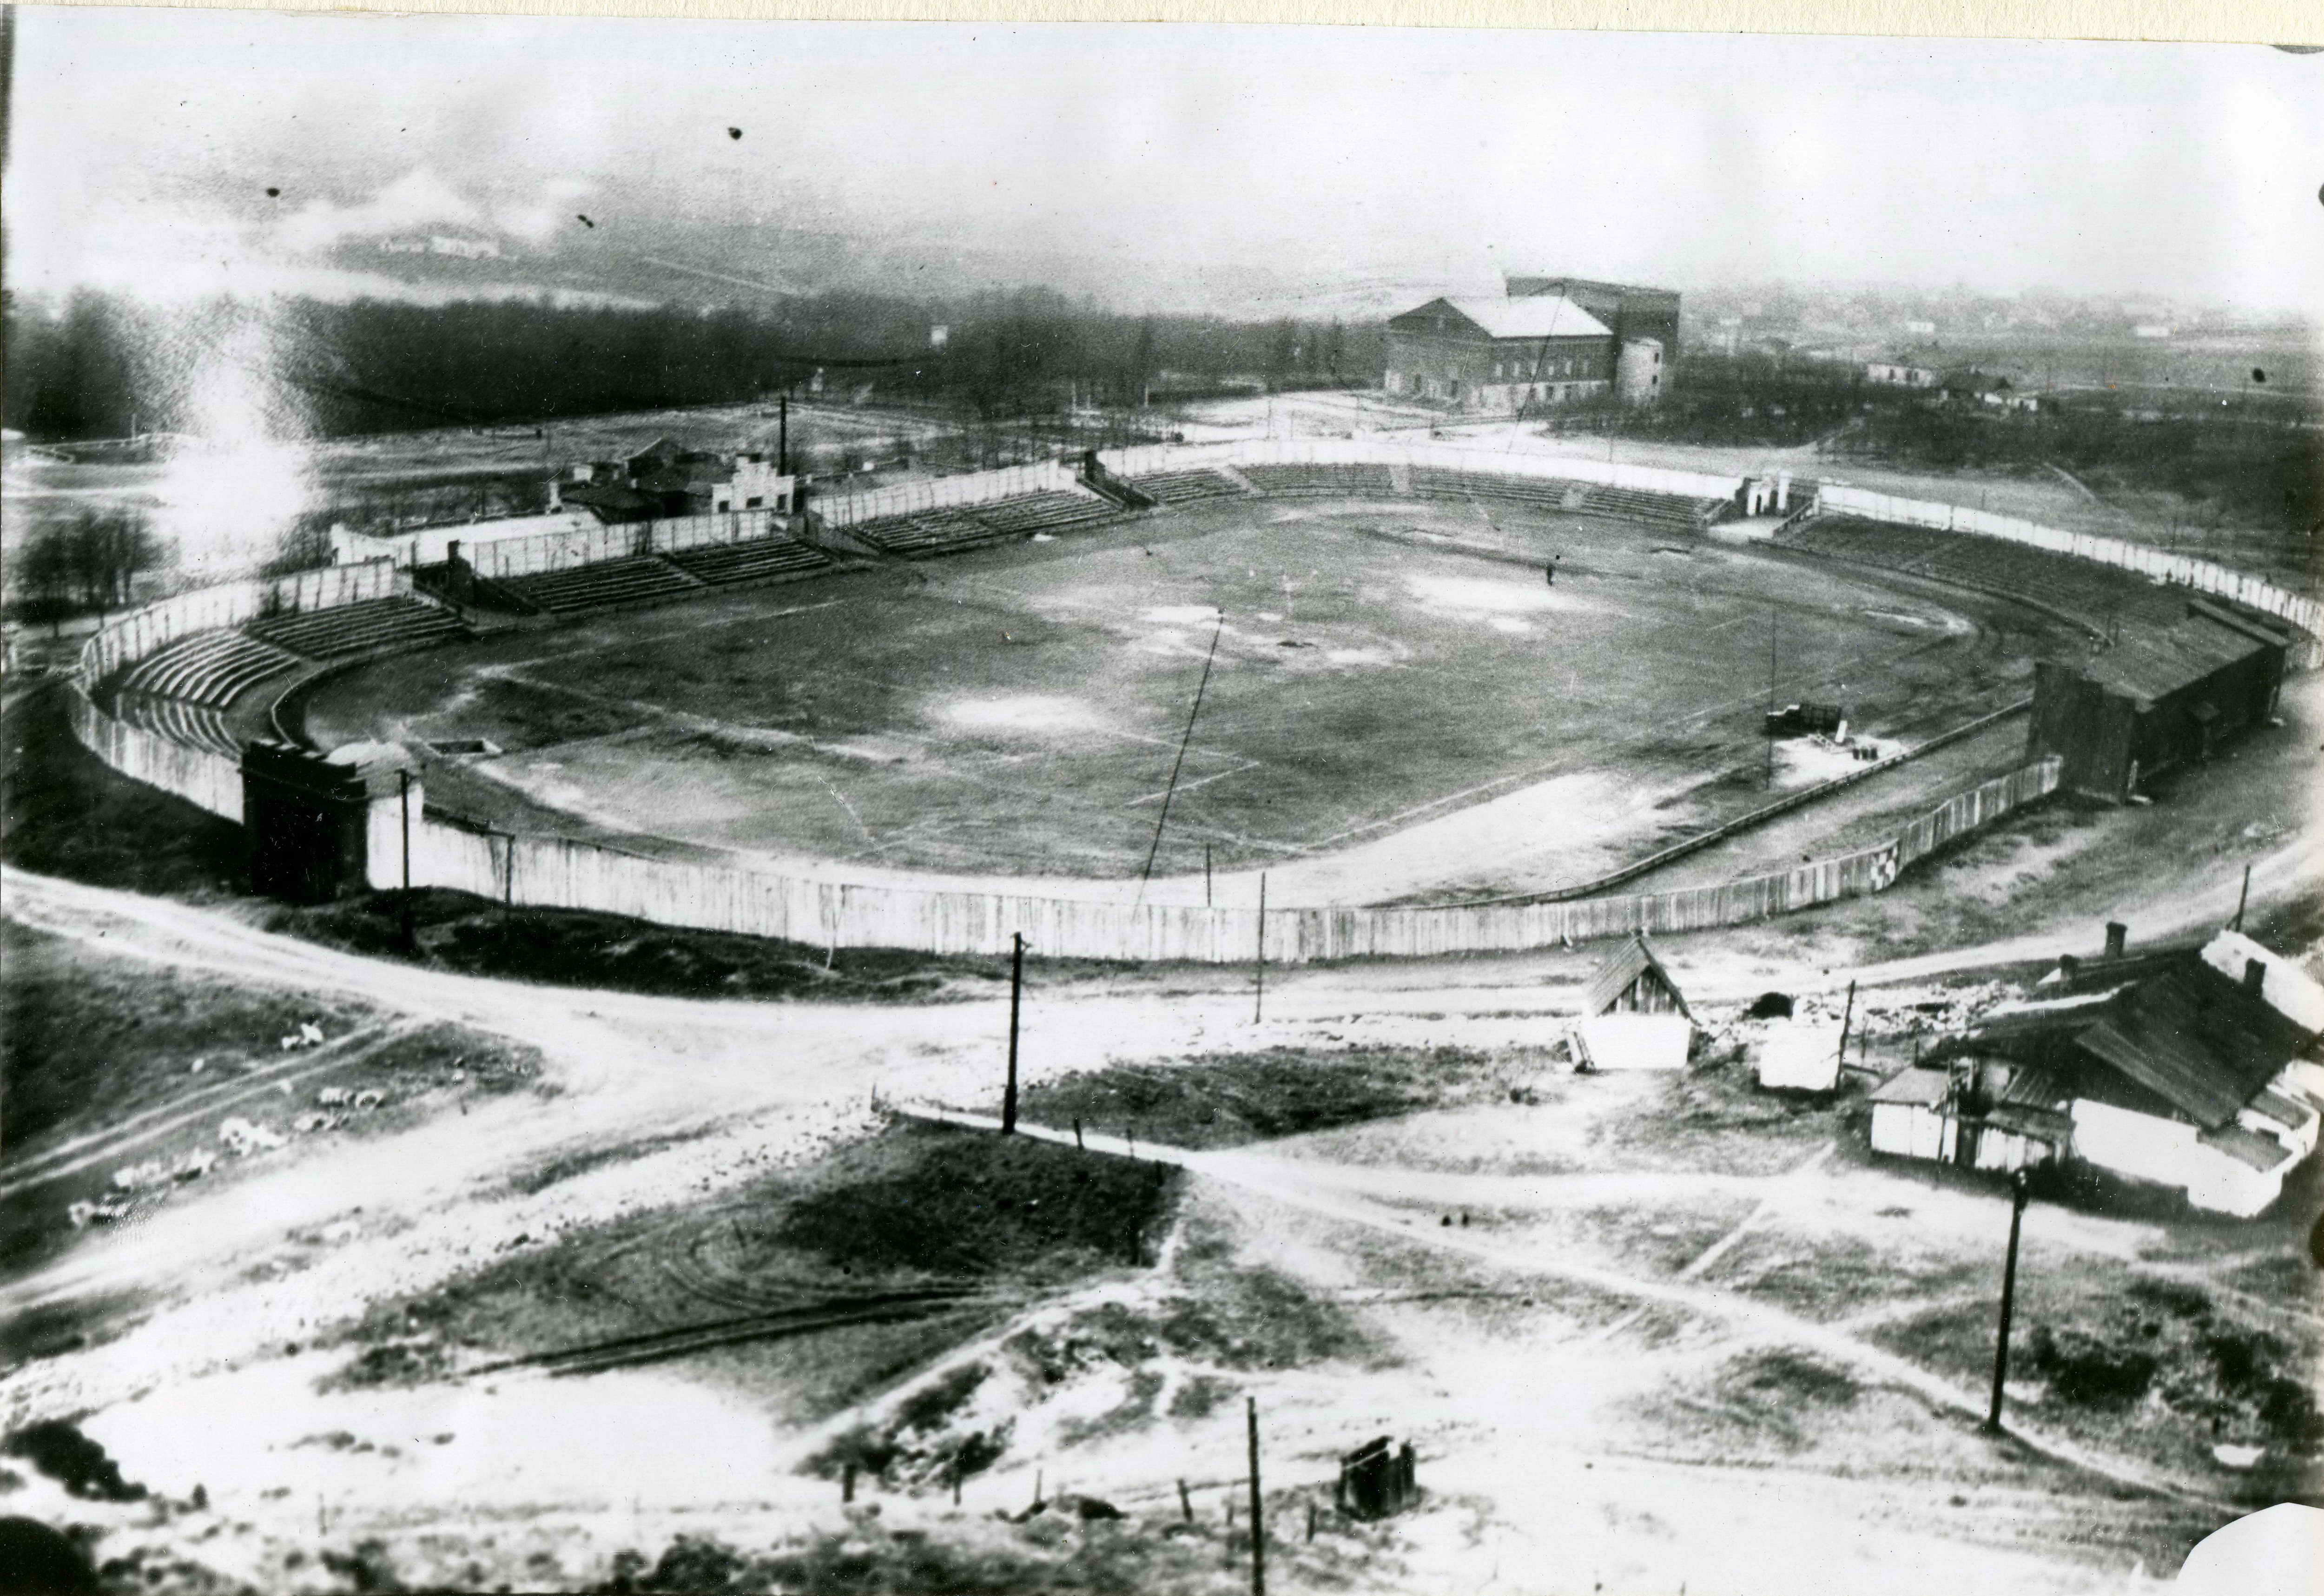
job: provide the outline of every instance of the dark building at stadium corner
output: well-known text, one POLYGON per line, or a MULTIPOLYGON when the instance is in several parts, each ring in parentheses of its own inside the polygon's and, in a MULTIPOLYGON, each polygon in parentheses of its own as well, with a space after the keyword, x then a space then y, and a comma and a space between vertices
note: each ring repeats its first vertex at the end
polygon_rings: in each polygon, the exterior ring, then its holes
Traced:
POLYGON ((1655 403, 1667 391, 1679 350, 1680 295, 1673 291, 1563 277, 1508 277, 1504 298, 1439 298, 1388 320, 1384 386, 1388 392, 1482 414, 1518 414, 1612 399, 1628 407, 1655 403))
POLYGON ((2120 802, 2132 798, 2143 780, 2178 766, 2207 761, 2231 739, 2274 715, 2292 635, 2285 623, 2204 598, 2190 598, 2182 619, 2168 627, 2128 627, 2112 644, 2082 661, 2038 663, 2027 757, 2061 756, 2062 787, 2084 796, 2120 802))

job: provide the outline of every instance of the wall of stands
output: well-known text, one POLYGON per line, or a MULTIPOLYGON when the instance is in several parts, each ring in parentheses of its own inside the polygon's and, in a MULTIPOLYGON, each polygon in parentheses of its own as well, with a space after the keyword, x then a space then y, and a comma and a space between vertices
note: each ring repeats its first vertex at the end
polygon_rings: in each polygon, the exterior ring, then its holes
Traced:
POLYGON ((2293 664, 2311 669, 2324 661, 2324 604, 2284 590, 2261 577, 2206 560, 2115 538, 2066 531, 2015 518, 1964 507, 1909 500, 1838 484, 1822 485, 1818 501, 1820 512, 1853 513, 1875 520, 1976 534, 2019 543, 2144 575, 2149 577, 2235 601, 2287 622, 2306 635, 2293 649, 2293 664))
MULTIPOLYGON (((1019 931, 1043 955, 1111 959, 1241 963, 1259 955, 1261 929, 1256 910, 1085 902, 1025 894, 931 891, 807 881, 716 864, 663 860, 560 838, 491 835, 422 816, 412 826, 412 880, 535 906, 591 909, 678 926, 776 936, 826 946, 887 946, 934 953, 1001 954, 1019 931)), ((1644 930, 1666 933, 1729 926, 1882 890, 1915 860, 2055 790, 2059 764, 2051 759, 1987 782, 1923 816, 1879 845, 1765 876, 1683 891, 1542 903, 1433 909, 1286 909, 1266 915, 1264 955, 1270 963, 1521 950, 1644 930)), ((309 609, 409 591, 409 573, 376 562, 181 595, 114 623, 85 647, 73 724, 83 743, 121 771, 238 820, 240 784, 232 761, 120 725, 88 704, 84 688, 112 670, 191 632, 241 623, 274 604, 309 609)), ((1356 438, 1142 447, 1101 452, 1108 469, 1130 476, 1220 464, 1390 464, 1581 481, 1702 498, 1730 496, 1741 478, 1438 443, 1356 438)), ((2255 577, 2205 561, 1968 510, 1822 484, 1823 509, 2018 540, 2232 598, 2289 621, 2308 634, 2302 662, 2315 663, 2324 607, 2255 577)), ((1072 475, 1054 461, 818 500, 814 508, 834 525, 1067 486, 1072 475)), ((750 516, 709 516, 680 533, 675 521, 613 530, 594 558, 622 558, 667 535, 739 541, 750 516)), ((583 550, 565 546, 512 557, 540 571, 584 562, 583 550)), ((377 885, 401 881, 400 850, 373 861, 377 885)))
POLYGON ((770 509, 607 525, 593 523, 561 531, 462 544, 462 556, 480 576, 495 578, 540 575, 646 553, 663 553, 762 540, 785 531, 788 521, 770 509))
POLYGON ((411 594, 410 574, 384 559, 358 564, 321 567, 275 578, 247 579, 195 590, 158 600, 109 622, 84 643, 76 667, 83 685, 91 687, 121 666, 139 660, 191 633, 236 625, 265 615, 308 612, 411 594))
POLYGON ((67 684, 69 718, 77 739, 112 769, 238 824, 243 818, 239 763, 234 758, 184 744, 118 721, 97 707, 90 694, 104 678, 188 636, 272 614, 303 613, 410 594, 410 574, 386 560, 324 567, 277 578, 238 581, 160 599, 108 623, 83 644, 73 679, 67 684))
POLYGON ((1116 475, 1131 477, 1161 472, 1195 469, 1215 465, 1317 464, 1381 464, 1580 482, 1702 499, 1731 499, 1741 485, 1741 475, 1722 475, 1570 457, 1481 448, 1449 442, 1357 438, 1343 439, 1237 440, 1216 444, 1148 445, 1099 451, 1101 463, 1116 475))
MULTIPOLYGON (((776 937, 826 947, 890 947, 938 954, 1002 955, 1019 932, 1038 954, 1092 959, 1240 964, 1260 957, 1261 918, 1256 908, 1199 908, 819 882, 720 864, 663 860, 573 840, 489 834, 424 818, 412 825, 410 881, 530 906, 595 910, 673 926, 776 937)), ((1883 844, 1794 869, 1696 890, 1554 903, 1438 909, 1363 907, 1268 910, 1264 918, 1264 958, 1280 964, 1370 956, 1402 957, 1531 949, 1640 931, 1671 933, 1731 926, 1884 890, 1908 863, 2056 790, 2060 763, 2052 758, 1983 784, 1918 818, 1883 844)), ((404 863, 399 848, 375 848, 370 863, 374 887, 399 886, 404 863)))
POLYGON ((843 528, 885 517, 990 502, 1038 492, 1070 489, 1075 484, 1074 474, 1061 462, 1055 460, 904 483, 853 494, 810 494, 806 506, 827 526, 843 528))

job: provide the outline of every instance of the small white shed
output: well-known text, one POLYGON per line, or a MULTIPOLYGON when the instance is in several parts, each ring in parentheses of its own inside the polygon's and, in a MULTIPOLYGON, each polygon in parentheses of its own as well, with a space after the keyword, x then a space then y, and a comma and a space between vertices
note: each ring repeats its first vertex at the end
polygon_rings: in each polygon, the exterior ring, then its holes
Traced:
POLYGON ((1840 1028, 1835 1024, 1778 1023, 1770 1026, 1763 1037, 1752 1045, 1758 1084, 1764 1089, 1825 1093, 1837 1088, 1840 1068, 1840 1028))

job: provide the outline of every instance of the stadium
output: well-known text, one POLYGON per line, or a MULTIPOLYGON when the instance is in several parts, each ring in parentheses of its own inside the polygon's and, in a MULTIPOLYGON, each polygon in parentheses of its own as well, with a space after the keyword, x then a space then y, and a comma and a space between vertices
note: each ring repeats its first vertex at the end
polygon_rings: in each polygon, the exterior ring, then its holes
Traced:
MULTIPOLYGON (((109 626, 85 648, 73 709, 79 737, 115 768, 253 828, 254 856, 300 853, 281 880, 455 888, 489 898, 841 946, 993 954, 1018 936, 1052 956, 1227 963, 1508 950, 1736 923, 1883 889, 1920 858, 2075 780, 2034 706, 2036 664, 2157 653, 2164 696, 2222 666, 2183 642, 2190 626, 2306 664, 2324 627, 2313 602, 2207 560, 1831 484, 1692 472, 1446 442, 1362 438, 1136 447, 813 499, 802 514, 770 510, 467 533, 436 559, 348 538, 333 567, 168 598, 109 626), (1775 868, 1704 881, 1683 860, 1784 813, 1877 786, 1844 846, 1775 868), (1782 710, 1837 706, 1847 724, 1788 732, 1782 710)), ((2204 718, 2203 738, 2267 714, 2273 685, 2204 718)))

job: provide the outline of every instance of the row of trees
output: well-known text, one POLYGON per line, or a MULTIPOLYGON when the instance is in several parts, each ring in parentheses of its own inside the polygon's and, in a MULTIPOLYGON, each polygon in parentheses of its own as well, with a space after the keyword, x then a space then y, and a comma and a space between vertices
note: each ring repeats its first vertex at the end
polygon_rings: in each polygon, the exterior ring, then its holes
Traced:
POLYGON ((23 549, 9 551, 9 576, 18 615, 29 622, 45 623, 83 612, 118 608, 134 601, 136 577, 161 566, 163 551, 143 517, 126 510, 88 511, 37 528, 27 535, 23 549))
MULTIPOLYGON (((500 422, 735 401, 806 384, 821 368, 828 392, 871 382, 883 397, 963 406, 981 418, 1048 413, 1071 403, 1140 403, 1167 372, 1195 386, 1244 374, 1286 388, 1373 380, 1380 364, 1382 329, 1339 323, 1120 315, 1047 291, 1031 290, 945 304, 838 293, 780 300, 760 308, 592 308, 512 300, 426 306, 397 301, 291 301, 276 314, 271 383, 295 392, 318 434, 330 436, 454 422, 500 422), (939 348, 930 336, 939 325, 950 335, 939 348)), ((0 333, 5 425, 49 440, 124 436, 135 427, 190 429, 185 411, 187 326, 227 326, 235 314, 221 305, 168 313, 115 296, 82 291, 61 303, 9 296, 0 333)))

